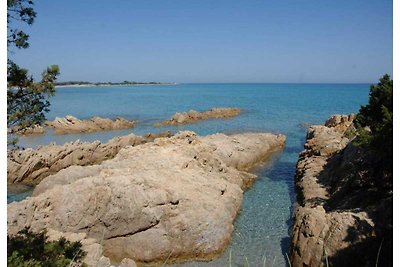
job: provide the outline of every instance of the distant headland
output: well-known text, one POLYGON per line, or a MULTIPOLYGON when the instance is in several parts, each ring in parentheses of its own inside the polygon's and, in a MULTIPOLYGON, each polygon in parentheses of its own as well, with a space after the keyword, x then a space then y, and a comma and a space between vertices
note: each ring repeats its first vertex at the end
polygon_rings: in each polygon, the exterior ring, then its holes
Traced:
POLYGON ((137 82, 133 81, 113 82, 96 82, 76 81, 68 81, 64 82, 56 82, 55 85, 57 87, 79 87, 100 86, 130 86, 149 85, 176 85, 176 83, 174 82, 137 82))

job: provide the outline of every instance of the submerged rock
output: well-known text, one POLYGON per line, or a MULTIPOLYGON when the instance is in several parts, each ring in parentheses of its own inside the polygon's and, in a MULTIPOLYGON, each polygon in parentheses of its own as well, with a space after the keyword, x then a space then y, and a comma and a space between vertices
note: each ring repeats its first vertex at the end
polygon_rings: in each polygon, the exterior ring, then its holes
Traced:
POLYGON ((227 118, 234 117, 240 114, 241 110, 238 108, 213 108, 204 112, 200 112, 193 110, 188 111, 190 112, 177 113, 173 115, 170 119, 156 124, 156 126, 166 126, 173 125, 188 124, 193 123, 197 121, 210 119, 214 118, 215 119, 221 119, 227 118))
POLYGON ((125 136, 113 138, 108 143, 101 143, 99 140, 91 143, 78 141, 67 143, 63 145, 48 145, 40 147, 36 149, 14 150, 9 150, 7 157, 7 183, 16 183, 37 184, 44 178, 61 170, 73 165, 84 166, 98 164, 107 159, 113 158, 123 147, 141 144, 152 141, 156 138, 161 137, 167 137, 171 136, 170 132, 163 132, 159 134, 148 134, 142 137, 131 134, 125 136))
POLYGON ((18 203, 8 204, 8 234, 14 234, 26 226, 33 231, 52 230, 65 233, 82 233, 96 244, 102 244, 103 255, 118 263, 127 257, 139 263, 162 263, 168 258, 170 262, 191 259, 210 259, 222 252, 230 240, 233 229, 233 222, 240 209, 243 191, 257 176, 245 171, 284 146, 285 136, 265 133, 253 133, 228 136, 222 134, 200 137, 192 132, 181 132, 170 138, 159 138, 151 143, 121 149, 115 158, 103 162, 99 165, 83 167, 78 165, 70 167, 44 179, 35 189, 34 196, 18 203))
POLYGON ((68 114, 65 118, 57 118, 53 121, 46 122, 47 126, 54 128, 54 132, 57 134, 78 133, 93 132, 107 130, 114 130, 131 128, 135 126, 135 122, 127 120, 123 118, 117 118, 113 120, 106 118, 96 117, 86 120, 81 120, 68 114))

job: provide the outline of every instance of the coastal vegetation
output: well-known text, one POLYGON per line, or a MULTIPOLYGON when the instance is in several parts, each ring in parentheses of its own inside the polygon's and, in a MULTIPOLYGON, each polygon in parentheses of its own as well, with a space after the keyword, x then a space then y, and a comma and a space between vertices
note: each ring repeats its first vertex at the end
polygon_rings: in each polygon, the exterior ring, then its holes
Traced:
POLYGON ((374 167, 372 176, 376 178, 376 183, 388 188, 392 188, 393 166, 393 81, 387 74, 382 77, 377 85, 371 85, 370 92, 369 103, 365 106, 361 107, 356 119, 355 124, 358 135, 354 143, 365 150, 364 157, 374 158, 374 167))
MULTIPOLYGON (((41 81, 35 82, 32 76, 28 74, 28 70, 20 67, 9 58, 7 64, 7 128, 17 127, 21 129, 42 124, 45 120, 45 113, 49 111, 50 102, 48 100, 55 92, 54 84, 60 72, 58 65, 52 65, 48 67, 43 71, 41 81)), ((33 24, 36 14, 33 8, 33 1, 25 0, 7 0, 7 46, 9 55, 13 53, 12 48, 25 49, 29 47, 29 35, 23 31, 18 29, 16 25, 23 23, 29 25, 33 24)), ((16 139, 11 141, 15 143, 16 139)))
POLYGON ((62 237, 58 240, 52 241, 47 240, 46 232, 34 233, 25 228, 16 235, 12 237, 8 236, 7 239, 7 266, 12 267, 28 266, 37 267, 41 266, 44 267, 57 267, 72 266, 72 262, 76 266, 85 267, 87 265, 81 261, 86 254, 86 252, 81 249, 82 246, 80 242, 71 242, 62 237))

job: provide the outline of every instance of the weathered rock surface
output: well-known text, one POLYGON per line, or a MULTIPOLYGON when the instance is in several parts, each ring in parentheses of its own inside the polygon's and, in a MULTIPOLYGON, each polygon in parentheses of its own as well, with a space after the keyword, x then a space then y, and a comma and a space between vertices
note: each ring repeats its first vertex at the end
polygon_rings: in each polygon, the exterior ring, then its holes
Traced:
POLYGON ((154 142, 132 147, 121 149, 115 158, 105 161, 98 165, 84 167, 80 166, 72 166, 44 179, 35 189, 34 196, 17 203, 8 204, 8 234, 14 234, 23 228, 28 227, 33 231, 51 229, 60 232, 85 234, 84 239, 93 239, 96 244, 102 244, 105 256, 118 262, 128 257, 139 263, 152 263, 163 262, 169 257, 170 261, 178 261, 188 259, 208 259, 222 252, 230 240, 233 229, 233 222, 241 206, 243 190, 257 176, 244 171, 284 146, 285 136, 262 133, 241 134, 229 136, 219 134, 200 138, 194 132, 181 132, 170 138, 157 138, 154 142))
MULTIPOLYGON (((357 187, 356 180, 349 182, 345 179, 353 179, 349 172, 355 154, 356 148, 350 144, 345 134, 352 126, 354 115, 335 115, 328 120, 324 126, 312 126, 308 129, 305 149, 299 156, 295 181, 298 198, 298 206, 295 211, 292 233, 291 254, 290 259, 293 267, 316 266, 326 266, 326 260, 330 266, 354 266, 362 262, 362 266, 375 266, 375 262, 369 262, 363 261, 367 250, 360 245, 364 242, 375 235, 375 222, 371 218, 371 205, 359 203, 368 202, 369 197, 362 189, 351 194, 341 192, 346 187, 357 187)), ((349 192, 354 192, 354 189, 345 189, 349 192)), ((377 254, 378 248, 372 252, 377 254)), ((376 258, 376 254, 371 257, 376 258)))
POLYGON ((58 134, 76 133, 93 132, 107 130, 114 130, 131 128, 135 126, 135 122, 127 120, 123 118, 116 118, 114 121, 108 118, 94 117, 90 119, 86 120, 81 120, 68 114, 65 118, 55 118, 55 120, 46 122, 46 125, 53 128, 55 133, 58 134))
POLYGON ((49 145, 40 147, 36 149, 14 150, 9 150, 7 160, 7 181, 9 184, 14 183, 37 184, 44 178, 61 170, 73 165, 84 166, 98 164, 107 159, 111 159, 118 153, 121 148, 128 146, 133 146, 152 141, 156 138, 161 137, 167 137, 171 136, 170 132, 165 132, 158 134, 148 134, 144 136, 138 136, 131 134, 125 136, 113 138, 108 142, 103 144, 99 140, 91 143, 78 141, 67 143, 63 145, 49 145))
POLYGON ((83 250, 87 253, 83 261, 90 266, 103 267, 107 267, 111 266, 109 258, 103 256, 103 248, 96 240, 92 238, 88 238, 86 234, 84 233, 61 232, 53 229, 48 229, 46 234, 49 241, 58 240, 62 237, 72 242, 77 242, 77 241, 81 242, 83 250))
POLYGON ((121 262, 121 263, 120 267, 137 267, 136 262, 133 260, 128 258, 124 258, 121 262))
POLYGON ((44 132, 44 127, 40 125, 32 125, 34 126, 24 128, 18 127, 17 126, 10 129, 8 129, 7 133, 9 134, 26 135, 39 134, 43 134, 44 132))
POLYGON ((222 119, 227 118, 234 117, 240 114, 241 110, 238 108, 213 108, 204 112, 200 112, 193 110, 188 111, 190 112, 175 113, 170 119, 156 124, 156 126, 166 126, 173 125, 188 124, 196 122, 202 120, 213 119, 211 118, 218 119, 222 119))

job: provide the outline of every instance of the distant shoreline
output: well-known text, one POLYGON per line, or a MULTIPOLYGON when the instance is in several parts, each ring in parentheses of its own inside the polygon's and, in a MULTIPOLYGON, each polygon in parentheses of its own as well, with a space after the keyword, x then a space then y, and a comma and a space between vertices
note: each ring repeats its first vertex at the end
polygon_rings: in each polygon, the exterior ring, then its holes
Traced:
POLYGON ((172 82, 164 82, 166 83, 160 82, 151 82, 147 83, 143 82, 144 83, 85 83, 73 84, 75 83, 67 84, 63 84, 65 83, 59 84, 55 84, 56 89, 57 88, 70 87, 100 87, 123 86, 142 86, 147 85, 145 86, 158 85, 175 85, 178 83, 172 82))

